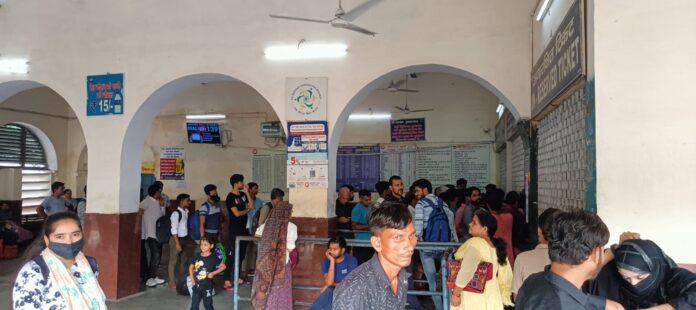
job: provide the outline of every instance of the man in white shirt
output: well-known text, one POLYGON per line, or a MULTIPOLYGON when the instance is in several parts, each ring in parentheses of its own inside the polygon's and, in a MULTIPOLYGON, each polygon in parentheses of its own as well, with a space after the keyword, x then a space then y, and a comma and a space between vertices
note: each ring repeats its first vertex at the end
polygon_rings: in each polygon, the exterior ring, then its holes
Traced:
POLYGON ((549 258, 548 249, 548 243, 547 238, 550 224, 554 215, 561 211, 554 208, 548 208, 539 215, 537 232, 539 243, 535 249, 520 253, 516 258, 513 273, 512 293, 516 295, 524 282, 529 276, 535 273, 543 272, 545 267, 551 263, 549 258))
POLYGON ((161 259, 162 245, 157 241, 156 226, 157 220, 161 217, 165 215, 165 211, 161 197, 161 190, 155 185, 151 185, 148 189, 148 195, 140 204, 139 212, 142 216, 141 225, 141 239, 145 241, 145 246, 147 262, 146 286, 153 287, 166 281, 157 277, 157 272, 161 259))
POLYGON ((187 246, 189 243, 190 238, 188 236, 188 209, 191 204, 190 195, 183 193, 177 196, 178 206, 176 211, 172 212, 170 217, 171 225, 171 234, 172 236, 169 241, 169 256, 168 265, 169 287, 172 288, 176 288, 177 275, 188 270, 187 265, 188 259, 187 246))

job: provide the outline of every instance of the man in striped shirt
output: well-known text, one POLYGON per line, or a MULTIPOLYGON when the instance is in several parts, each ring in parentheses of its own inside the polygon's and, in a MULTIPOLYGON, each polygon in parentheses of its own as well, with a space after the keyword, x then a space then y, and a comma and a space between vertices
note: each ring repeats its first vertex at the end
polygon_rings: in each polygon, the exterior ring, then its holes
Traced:
MULTIPOLYGON (((432 213, 435 208, 445 208, 446 204, 439 198, 432 193, 432 186, 431 182, 425 179, 419 179, 413 183, 415 195, 418 201, 415 207, 414 225, 415 225, 416 236, 419 241, 424 241, 424 235, 425 231, 428 226, 428 221, 432 213)), ((441 252, 432 252, 420 250, 419 252, 424 272, 428 282, 429 290, 435 292, 437 287, 437 272, 435 264, 435 259, 440 260, 441 252)), ((437 310, 442 310, 442 305, 441 297, 433 296, 433 301, 437 310)))

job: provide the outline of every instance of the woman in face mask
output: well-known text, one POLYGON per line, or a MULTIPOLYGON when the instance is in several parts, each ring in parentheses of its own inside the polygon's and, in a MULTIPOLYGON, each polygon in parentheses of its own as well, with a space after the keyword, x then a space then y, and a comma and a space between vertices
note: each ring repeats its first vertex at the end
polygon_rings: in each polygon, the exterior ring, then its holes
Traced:
POLYGON ((20 270, 13 288, 13 303, 14 309, 107 309, 105 303, 105 296, 97 281, 98 267, 94 258, 86 257, 81 251, 84 243, 82 230, 79 219, 76 214, 69 212, 55 213, 48 217, 44 226, 44 241, 48 247, 39 255, 28 262, 20 270))
POLYGON ((614 251, 614 261, 622 280, 623 289, 621 293, 622 304, 628 309, 646 308, 653 309, 696 309, 696 275, 686 269, 678 268, 672 260, 664 254, 660 248, 653 242, 649 240, 634 239, 625 241, 614 251))

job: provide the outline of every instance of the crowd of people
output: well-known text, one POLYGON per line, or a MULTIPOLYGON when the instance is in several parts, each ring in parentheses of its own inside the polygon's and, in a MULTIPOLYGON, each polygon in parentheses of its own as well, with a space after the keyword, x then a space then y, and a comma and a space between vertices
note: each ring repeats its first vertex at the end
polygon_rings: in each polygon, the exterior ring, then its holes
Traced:
MULTIPOLYGON (((427 179, 415 180, 406 193, 402 178, 394 176, 376 184, 374 189, 378 196, 373 202, 371 190, 358 190, 358 202, 352 203, 355 190, 347 184, 339 188, 335 207, 337 231, 329 239, 321 267, 324 283, 311 309, 412 309, 430 308, 443 309, 696 309, 696 275, 679 267, 653 241, 641 239, 639 233, 627 232, 621 235, 619 243, 608 247, 609 230, 597 215, 581 210, 545 209, 538 217, 535 237, 528 227, 524 195, 514 192, 507 193, 490 183, 483 191, 476 187, 468 187, 465 179, 435 189, 427 179), (454 252, 435 250, 415 250, 418 244, 459 244, 454 252), (433 302, 407 294, 424 282, 433 302), (438 286, 443 275, 437 273, 444 258, 447 263, 447 287, 438 286), (351 239, 367 241, 369 246, 348 246, 351 239), (441 295, 449 297, 449 305, 443 305, 441 295)), ((223 274, 223 290, 233 291, 234 283, 252 282, 252 305, 254 309, 293 309, 292 273, 299 256, 296 244, 299 229, 291 220, 293 206, 284 200, 285 192, 277 187, 270 192, 271 201, 265 202, 258 197, 258 183, 245 183, 243 175, 235 174, 230 177, 230 190, 223 202, 214 184, 203 186, 206 199, 194 213, 190 213, 191 197, 184 192, 176 196, 176 209, 169 209, 169 197, 163 193, 163 182, 154 182, 140 205, 141 237, 143 241, 142 276, 146 286, 153 287, 167 283, 158 273, 164 243, 169 249, 167 274, 170 288, 177 288, 184 282, 191 297, 191 309, 198 309, 201 301, 206 309, 213 309, 214 277, 223 274), (257 236, 259 242, 242 242, 237 254, 234 245, 239 236, 257 236), (240 265, 240 278, 233 276, 234 265, 240 265)), ((53 185, 53 194, 39 209, 46 218, 43 241, 45 249, 21 268, 13 289, 14 309, 34 309, 49 305, 71 309, 105 309, 105 299, 97 280, 99 267, 94 259, 83 254, 82 219, 78 214, 80 201, 71 202, 61 182, 53 185)))

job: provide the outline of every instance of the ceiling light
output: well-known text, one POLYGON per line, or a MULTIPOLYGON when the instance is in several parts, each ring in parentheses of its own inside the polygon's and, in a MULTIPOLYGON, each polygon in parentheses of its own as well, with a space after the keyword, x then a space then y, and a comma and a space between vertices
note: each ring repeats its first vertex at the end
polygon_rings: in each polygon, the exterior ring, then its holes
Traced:
POLYGON ((186 115, 186 119, 189 120, 215 120, 226 119, 226 115, 222 114, 188 114, 190 115, 186 115))
POLYGON ((29 64, 27 59, 19 58, 10 58, 8 59, 0 59, 0 73, 19 73, 24 74, 28 73, 29 64))
POLYGON ((347 45, 340 43, 312 44, 302 42, 301 44, 295 45, 287 45, 267 47, 264 52, 266 58, 270 60, 293 60, 316 59, 327 59, 344 57, 347 53, 347 45))
POLYGON ((552 1, 553 0, 539 0, 539 1, 536 12, 536 20, 540 22, 548 11, 549 8, 552 1))
POLYGON ((373 114, 352 114, 349 116, 349 120, 380 120, 391 119, 391 114, 389 113, 377 113, 373 114))

